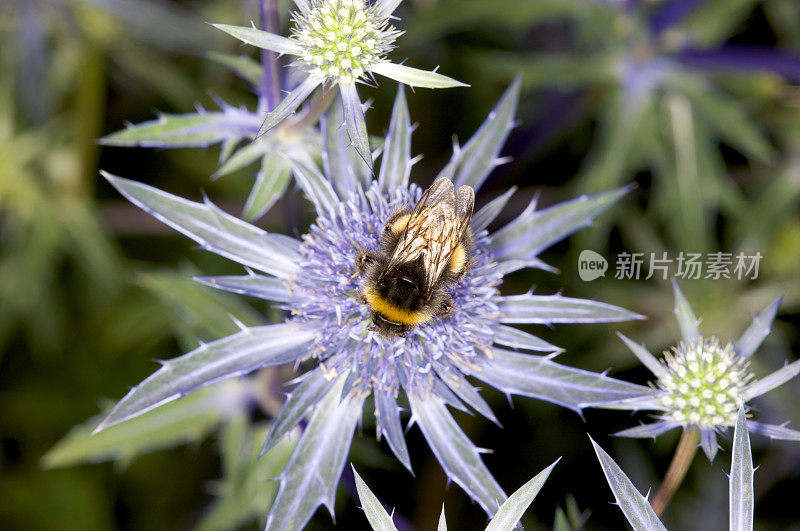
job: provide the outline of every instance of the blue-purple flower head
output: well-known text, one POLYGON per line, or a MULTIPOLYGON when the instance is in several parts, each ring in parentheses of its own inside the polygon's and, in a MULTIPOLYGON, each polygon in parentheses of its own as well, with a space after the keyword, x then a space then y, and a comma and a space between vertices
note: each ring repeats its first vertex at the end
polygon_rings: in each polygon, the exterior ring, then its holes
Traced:
POLYGON ((373 388, 396 395, 400 385, 424 397, 459 367, 465 367, 482 352, 488 351, 493 343, 492 326, 497 323, 500 312, 494 301, 502 276, 490 252, 487 233, 483 231, 475 237, 471 269, 451 292, 454 311, 450 316, 416 327, 399 338, 388 338, 372 330, 369 307, 361 302, 357 294, 363 287, 364 277, 357 274, 356 255, 360 248, 377 249, 386 220, 392 212, 416 203, 423 191, 415 184, 384 193, 375 181, 366 192, 352 195, 334 214, 320 216, 304 238, 302 274, 289 283, 294 296, 290 307, 294 322, 315 325, 320 331, 311 347, 328 379, 349 373, 347 386, 368 394, 373 388))
MULTIPOLYGON (((371 330, 371 314, 358 295, 364 280, 357 274, 356 257, 360 248, 374 248, 391 212, 414 205, 421 195, 421 188, 409 182, 411 125, 402 89, 398 94, 389 131, 384 144, 380 174, 375 181, 346 155, 347 134, 338 127, 325 127, 324 174, 308 157, 290 161, 296 180, 315 207, 318 218, 301 240, 266 232, 226 214, 210 203, 194 203, 138 183, 106 175, 109 180, 130 200, 210 250, 251 268, 247 275, 199 278, 207 285, 280 303, 288 315, 283 323, 247 328, 168 362, 121 400, 99 428, 126 420, 212 382, 267 366, 309 360, 312 368, 301 377, 271 427, 263 451, 268 451, 306 417, 305 429, 290 460, 280 477, 280 488, 267 522, 267 529, 293 530, 303 526, 321 503, 333 510, 334 494, 365 399, 373 395, 378 432, 405 467, 412 469, 399 407, 407 400, 412 416, 446 473, 492 516, 507 497, 480 458, 480 453, 456 423, 446 406, 475 411, 494 421, 494 414, 467 377, 476 378, 504 392, 543 399, 575 410, 655 394, 654 390, 555 363, 552 354, 560 349, 509 324, 541 324, 620 321, 639 317, 629 311, 603 303, 554 295, 499 295, 498 288, 505 273, 527 267, 546 267, 536 256, 543 249, 585 225, 625 194, 626 189, 613 190, 537 211, 534 204, 503 228, 490 234, 486 228, 504 208, 513 190, 491 201, 473 215, 471 226, 474 239, 471 270, 451 289, 454 313, 416 327, 401 337, 390 339, 371 330), (519 350, 546 352, 551 355, 522 354, 519 350)), ((512 125, 519 92, 519 81, 511 86, 473 138, 456 152, 440 176, 477 190, 499 161, 498 154, 512 125)))
MULTIPOLYGON (((676 428, 699 429, 702 448, 711 461, 718 451, 717 434, 735 426, 737 421, 737 412, 741 407, 748 411, 747 402, 779 386, 800 373, 800 360, 791 363, 763 378, 757 380, 750 369, 749 360, 768 334, 780 303, 778 299, 760 313, 736 343, 723 342, 717 336, 702 337, 697 319, 683 294, 675 282, 675 312, 681 329, 682 339, 671 351, 664 353, 663 361, 657 359, 644 347, 619 334, 625 343, 656 377, 653 387, 657 390, 657 395, 626 401, 616 407, 627 409, 646 409, 659 411, 656 422, 624 430, 616 435, 631 437, 654 437, 676 428)), ((775 439, 800 440, 800 432, 785 427, 749 421, 750 430, 775 439)))

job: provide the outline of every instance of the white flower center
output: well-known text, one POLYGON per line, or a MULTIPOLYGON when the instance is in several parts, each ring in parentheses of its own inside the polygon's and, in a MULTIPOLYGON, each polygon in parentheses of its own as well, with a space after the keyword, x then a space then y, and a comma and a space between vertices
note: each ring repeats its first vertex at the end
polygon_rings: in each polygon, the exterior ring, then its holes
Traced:
POLYGON ((291 37, 304 48, 300 62, 311 75, 336 82, 352 82, 359 78, 372 66, 383 59, 384 55, 390 50, 398 32, 375 14, 375 10, 363 0, 312 0, 310 11, 294 14, 295 26, 291 37))
POLYGON ((734 423, 744 387, 752 378, 747 362, 739 358, 731 344, 721 345, 718 338, 700 339, 687 344, 682 342, 670 352, 664 352, 664 364, 669 373, 659 380, 658 386, 668 392, 661 399, 662 405, 667 409, 666 418, 685 424, 713 427, 734 423))

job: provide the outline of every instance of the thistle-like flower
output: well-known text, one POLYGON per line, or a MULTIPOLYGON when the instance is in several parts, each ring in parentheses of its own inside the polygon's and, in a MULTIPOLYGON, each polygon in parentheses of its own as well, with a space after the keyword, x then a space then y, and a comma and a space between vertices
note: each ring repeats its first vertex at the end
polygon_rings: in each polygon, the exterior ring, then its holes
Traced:
MULTIPOLYGON (((739 406, 779 386, 800 373, 800 359, 757 381, 749 369, 749 359, 767 336, 780 303, 778 299, 756 316, 752 324, 735 344, 721 342, 718 337, 704 338, 700 332, 697 319, 678 285, 674 282, 675 312, 682 332, 682 340, 672 351, 664 353, 664 361, 659 361, 644 347, 619 334, 621 338, 639 359, 658 378, 654 384, 658 395, 626 401, 614 407, 620 409, 650 409, 660 411, 657 422, 625 430, 616 435, 630 437, 654 437, 678 427, 699 430, 701 447, 711 461, 718 451, 717 434, 735 425, 739 406)), ((800 440, 800 432, 785 427, 749 421, 750 430, 774 439, 800 440)))
MULTIPOLYGON (((620 189, 585 197, 537 212, 533 205, 505 227, 489 235, 485 229, 506 204, 511 192, 491 201, 472 217, 472 267, 452 289, 453 313, 445 318, 435 318, 393 339, 371 331, 371 312, 358 295, 362 285, 356 260, 360 248, 376 248, 388 217, 398 208, 415 204, 423 190, 408 181, 412 160, 410 152, 411 123, 402 89, 397 96, 378 180, 360 181, 348 158, 339 156, 347 141, 341 128, 326 129, 325 176, 311 163, 292 161, 297 181, 316 208, 318 218, 301 241, 263 231, 226 214, 209 203, 194 203, 141 184, 108 175, 109 181, 130 200, 214 252, 268 274, 200 278, 206 285, 282 303, 289 314, 284 323, 247 328, 168 362, 120 401, 100 427, 118 423, 217 380, 247 373, 260 367, 308 360, 310 368, 292 392, 272 426, 263 449, 268 450, 308 415, 308 423, 292 457, 280 477, 280 490, 267 521, 267 529, 294 530, 303 526, 321 503, 333 511, 334 494, 365 399, 373 394, 379 436, 385 436, 392 451, 410 471, 411 464, 403 433, 398 402, 409 401, 412 422, 417 423, 446 473, 492 516, 506 497, 480 458, 479 451, 459 428, 446 405, 467 411, 467 405, 493 421, 495 415, 466 377, 472 376, 507 393, 544 399, 574 410, 654 393, 651 389, 555 363, 551 357, 516 352, 510 349, 555 352, 558 348, 507 323, 611 322, 638 318, 635 313, 594 301, 530 294, 499 296, 497 290, 505 272, 544 264, 535 257, 543 249, 590 222, 627 191, 620 189)), ((520 86, 518 81, 509 89, 472 140, 456 151, 441 176, 478 190, 498 160, 497 156, 512 123, 520 86)))
POLYGON ((298 10, 293 15, 293 27, 289 38, 252 28, 217 24, 216 27, 249 44, 279 53, 297 56, 293 66, 304 73, 307 77, 294 89, 267 115, 258 132, 259 136, 268 131, 293 113, 318 86, 323 85, 323 91, 338 85, 341 96, 344 120, 350 141, 371 171, 373 162, 362 106, 355 83, 367 80, 373 73, 385 76, 413 87, 446 88, 466 85, 435 72, 425 71, 390 62, 386 57, 400 33, 388 21, 401 0, 378 0, 373 3, 366 0, 295 0, 298 10))

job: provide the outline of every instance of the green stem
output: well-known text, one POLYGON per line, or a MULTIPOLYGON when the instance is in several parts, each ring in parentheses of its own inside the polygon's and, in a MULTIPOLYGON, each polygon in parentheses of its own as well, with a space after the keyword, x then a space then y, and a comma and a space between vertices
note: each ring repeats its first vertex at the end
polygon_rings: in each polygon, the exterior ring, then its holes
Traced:
POLYGON ((666 508, 683 480, 696 453, 700 440, 700 433, 697 428, 691 427, 684 430, 664 479, 651 504, 655 513, 660 516, 666 508))

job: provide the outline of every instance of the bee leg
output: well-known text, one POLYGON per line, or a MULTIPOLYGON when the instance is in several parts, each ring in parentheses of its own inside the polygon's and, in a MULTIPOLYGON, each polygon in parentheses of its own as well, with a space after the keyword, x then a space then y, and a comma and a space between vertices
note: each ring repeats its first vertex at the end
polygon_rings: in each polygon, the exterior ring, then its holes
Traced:
POLYGON ((473 262, 471 258, 462 268, 456 275, 454 279, 455 282, 460 282, 466 275, 466 274, 472 266, 473 262))
POLYGON ((369 265, 378 261, 379 259, 376 253, 369 249, 360 249, 356 257, 356 261, 357 271, 353 276, 354 277, 364 273, 366 269, 369 265))
POLYGON ((436 313, 437 317, 444 318, 451 316, 454 311, 454 304, 451 295, 446 295, 439 301, 439 307, 436 313))

